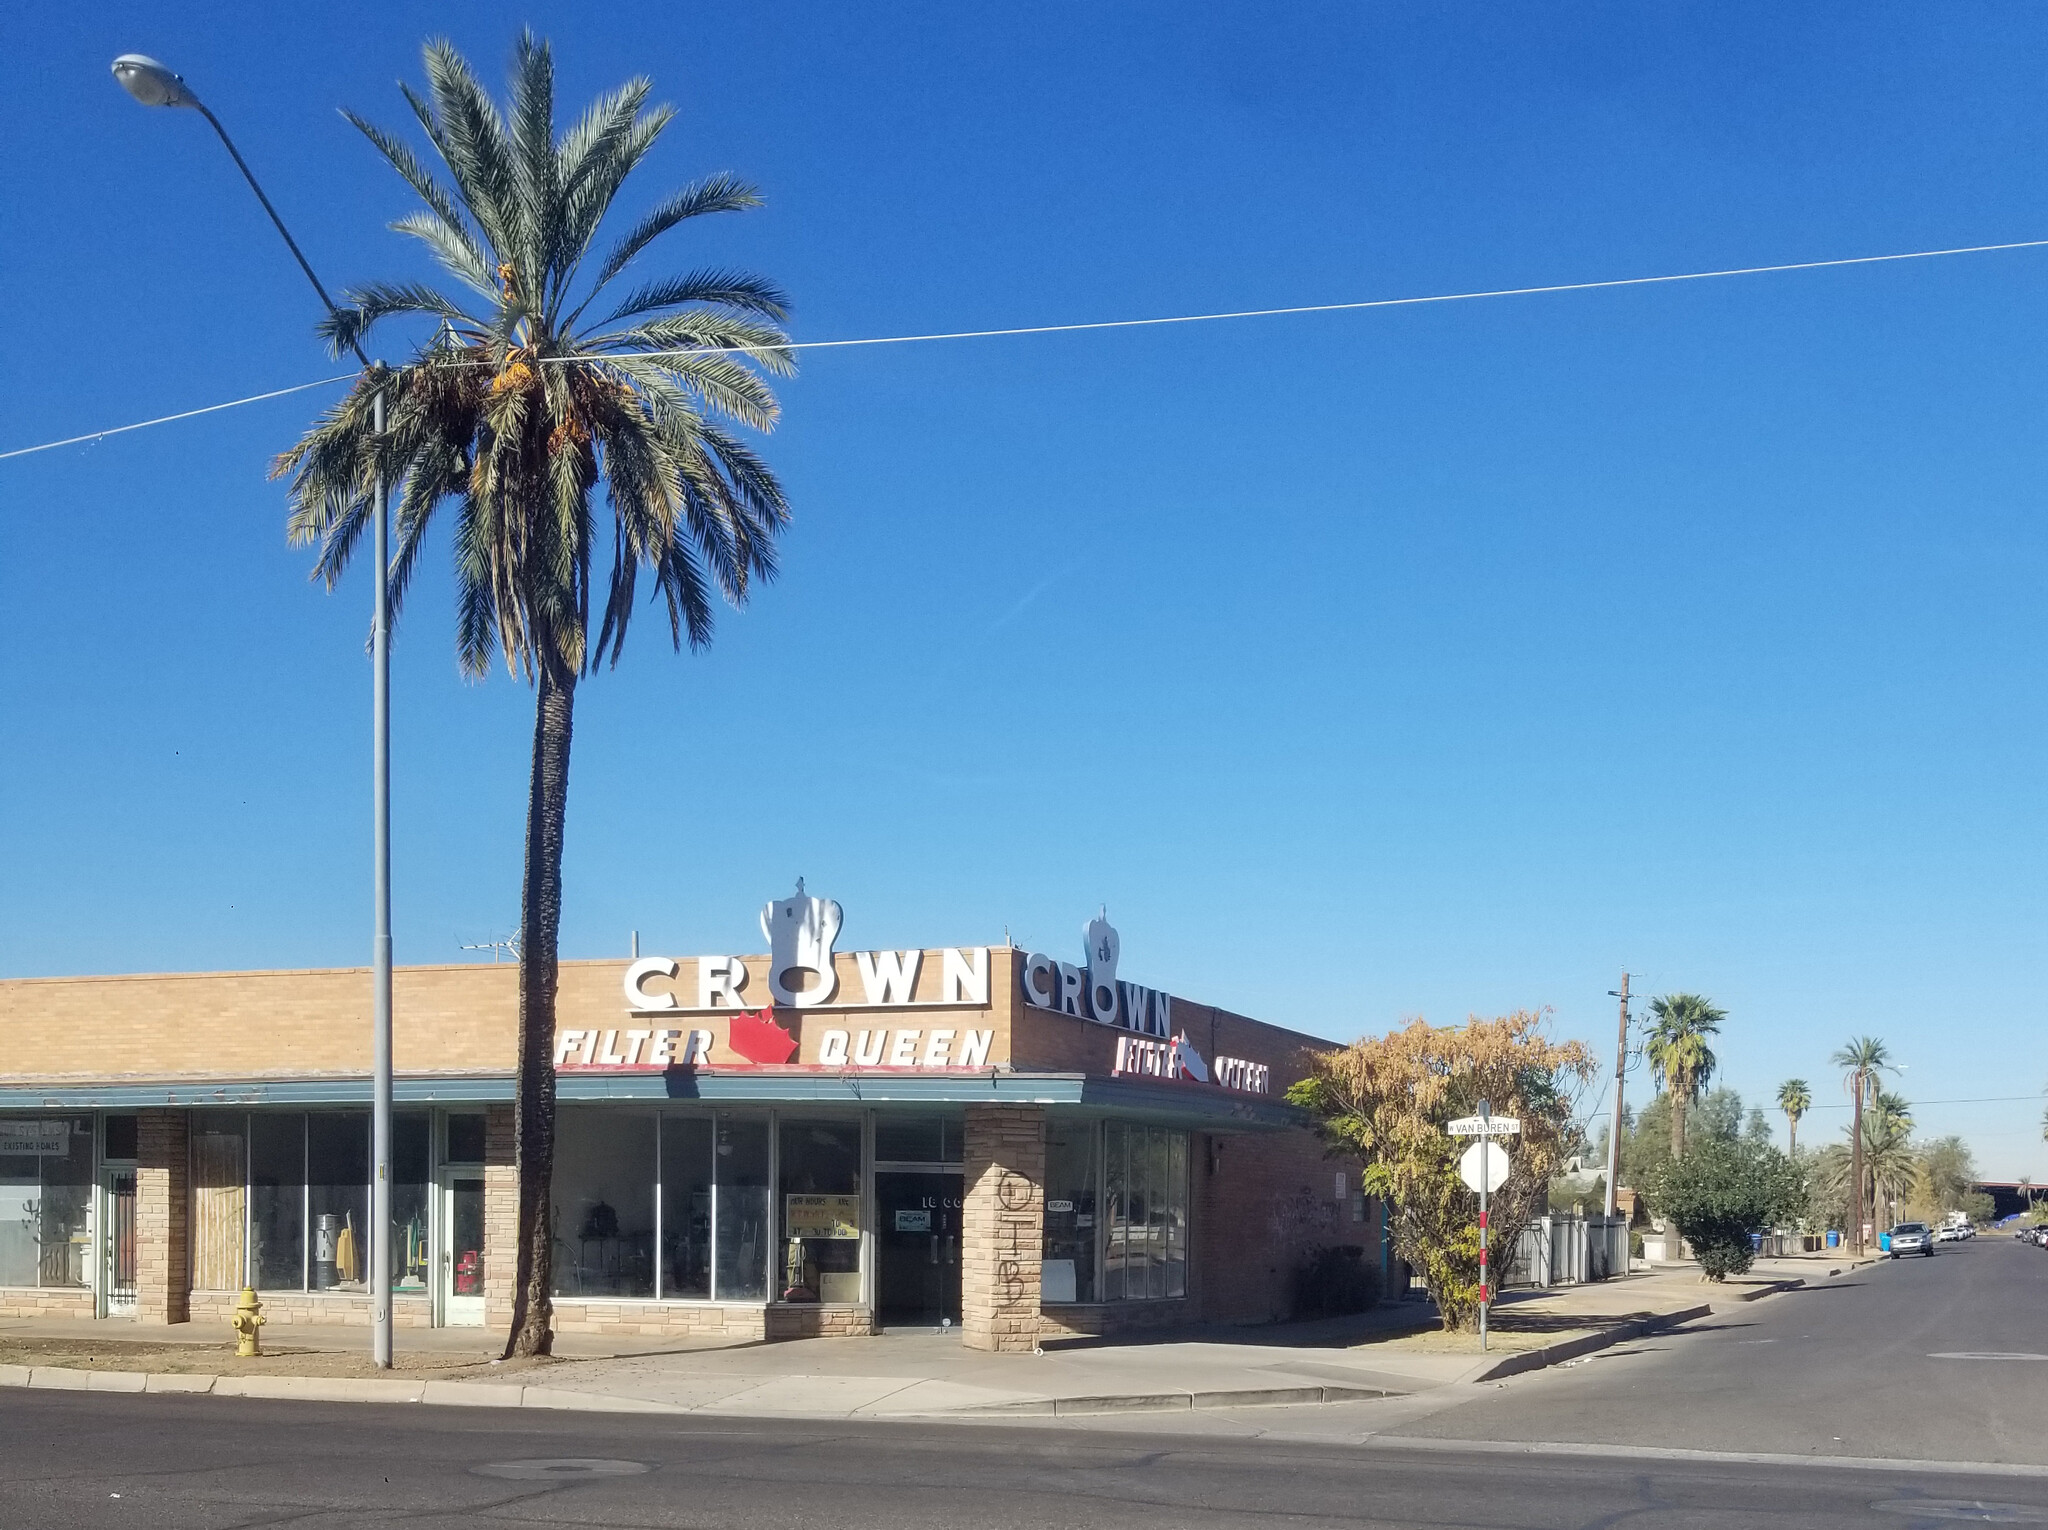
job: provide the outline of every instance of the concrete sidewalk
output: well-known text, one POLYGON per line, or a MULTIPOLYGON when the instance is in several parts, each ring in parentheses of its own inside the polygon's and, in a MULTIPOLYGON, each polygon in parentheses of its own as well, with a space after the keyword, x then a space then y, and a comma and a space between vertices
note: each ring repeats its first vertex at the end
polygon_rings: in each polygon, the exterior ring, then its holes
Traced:
POLYGON ((173 1328, 19 1320, 0 1325, 0 1362, 1 1385, 708 1415, 879 1418, 1057 1415, 1361 1401, 1483 1381, 1550 1364, 1853 1267, 1848 1259, 1761 1260, 1751 1274, 1716 1286, 1702 1282, 1696 1266, 1666 1266, 1591 1285, 1509 1293, 1494 1311, 1492 1349, 1481 1355, 1474 1336, 1442 1334, 1427 1303, 1395 1303, 1352 1318, 1247 1329, 1208 1328, 1140 1343, 1057 1348, 1030 1355, 993 1355, 964 1349, 957 1334, 921 1333, 716 1346, 645 1340, 637 1353, 610 1342, 564 1340, 555 1360, 493 1365, 491 1341, 475 1330, 409 1331, 396 1336, 404 1372, 369 1373, 361 1365, 365 1334, 355 1329, 272 1331, 265 1340, 289 1354, 237 1365, 218 1333, 173 1328))

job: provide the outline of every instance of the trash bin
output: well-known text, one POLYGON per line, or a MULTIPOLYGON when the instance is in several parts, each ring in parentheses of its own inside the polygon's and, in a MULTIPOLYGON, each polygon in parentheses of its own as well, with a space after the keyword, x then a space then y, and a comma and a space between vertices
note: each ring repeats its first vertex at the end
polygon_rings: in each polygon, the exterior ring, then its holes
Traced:
POLYGON ((315 1219, 313 1255, 313 1287, 317 1290, 331 1289, 339 1284, 338 1258, 341 1218, 335 1214, 320 1214, 315 1219))
POLYGON ((1831 1229, 1826 1232, 1826 1247, 1831 1250, 1839 1247, 1841 1243, 1841 1234, 1839 1230, 1831 1229))

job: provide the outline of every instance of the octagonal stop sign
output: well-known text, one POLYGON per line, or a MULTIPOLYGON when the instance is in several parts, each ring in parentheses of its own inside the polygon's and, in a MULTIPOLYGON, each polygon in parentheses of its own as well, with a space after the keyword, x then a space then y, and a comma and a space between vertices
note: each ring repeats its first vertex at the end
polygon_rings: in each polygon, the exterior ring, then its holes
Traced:
POLYGON ((1483 1137, 1471 1144, 1461 1156, 1459 1170, 1462 1181, 1475 1192, 1483 1190, 1489 1194, 1499 1189, 1509 1175, 1509 1159, 1505 1147, 1492 1139, 1483 1137))

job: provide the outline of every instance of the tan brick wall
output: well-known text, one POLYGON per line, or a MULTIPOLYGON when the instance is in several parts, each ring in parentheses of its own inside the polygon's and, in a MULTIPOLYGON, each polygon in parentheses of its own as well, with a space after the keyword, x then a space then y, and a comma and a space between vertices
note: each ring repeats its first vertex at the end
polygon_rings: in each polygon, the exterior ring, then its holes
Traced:
POLYGON ((1043 1107, 970 1105, 965 1108, 962 1261, 962 1342, 971 1349, 1005 1352, 1033 1350, 1039 1338, 1045 1160, 1043 1107))
POLYGON ((510 1332, 516 1285, 516 1258, 518 1211, 518 1185, 515 1158, 515 1118, 511 1104, 491 1105, 486 1110, 485 1216, 485 1327, 502 1334, 510 1332))
POLYGON ((777 1341, 826 1336, 869 1336, 875 1332, 873 1311, 866 1306, 834 1306, 778 1305, 756 1310, 765 1314, 765 1338, 777 1341))
POLYGON ((42 1318, 91 1319, 94 1314, 94 1299, 90 1289, 54 1289, 0 1288, 0 1318, 42 1318))
MULTIPOLYGON (((367 1350, 370 1321, 369 1296, 347 1293, 259 1292, 265 1337, 276 1340, 276 1330, 297 1327, 353 1326, 365 1329, 364 1345, 367 1350)), ((190 1296, 191 1323, 200 1327, 216 1327, 225 1335, 238 1298, 238 1292, 194 1292, 190 1296)), ((393 1297, 393 1325, 395 1329, 424 1329, 431 1326, 431 1305, 428 1298, 419 1294, 393 1297)))
POLYGON ((136 1199, 136 1314, 146 1322, 182 1323, 188 1320, 189 1116, 184 1110, 150 1109, 139 1112, 136 1199))

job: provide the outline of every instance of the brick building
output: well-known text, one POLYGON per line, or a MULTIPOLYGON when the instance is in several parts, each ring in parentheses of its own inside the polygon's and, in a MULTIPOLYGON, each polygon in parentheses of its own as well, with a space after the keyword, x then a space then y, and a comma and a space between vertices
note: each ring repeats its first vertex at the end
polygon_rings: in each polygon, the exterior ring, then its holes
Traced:
MULTIPOLYGON (((970 1346, 1027 1350, 1048 1336, 1286 1317, 1295 1273, 1317 1247, 1348 1243, 1381 1260, 1381 1217, 1281 1098, 1317 1040, 1118 978, 1116 932, 1093 920, 1083 965, 1007 947, 835 953, 839 906, 799 890, 762 911, 768 954, 564 962, 555 1041, 558 1138, 552 1205, 556 1325, 563 1331, 780 1337, 958 1325, 970 1346)), ((365 969, 11 980, 0 982, 0 1312, 223 1322, 237 1290, 254 1284, 274 1325, 368 1322, 370 983, 365 969)), ((516 1199, 512 1148, 517 969, 465 964, 396 972, 391 1242, 394 1320, 401 1326, 508 1323, 516 1199)))

